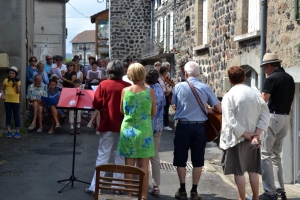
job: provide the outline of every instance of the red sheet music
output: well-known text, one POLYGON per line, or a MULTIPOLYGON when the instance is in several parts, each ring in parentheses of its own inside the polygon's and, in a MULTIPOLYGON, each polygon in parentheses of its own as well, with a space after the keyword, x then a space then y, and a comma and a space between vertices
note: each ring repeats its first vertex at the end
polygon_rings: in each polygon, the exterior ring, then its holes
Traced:
POLYGON ((94 99, 94 93, 96 93, 92 90, 83 90, 79 88, 62 88, 61 94, 58 102, 57 107, 70 108, 77 108, 88 109, 92 109, 93 107, 92 103, 94 99), (81 95, 76 95, 79 94, 81 95))

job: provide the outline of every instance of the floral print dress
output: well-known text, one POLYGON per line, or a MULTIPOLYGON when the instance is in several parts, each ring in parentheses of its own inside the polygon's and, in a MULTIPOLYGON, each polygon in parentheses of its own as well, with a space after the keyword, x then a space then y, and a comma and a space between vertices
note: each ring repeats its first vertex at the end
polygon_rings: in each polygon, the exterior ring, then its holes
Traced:
POLYGON ((138 93, 134 93, 127 89, 126 89, 124 94, 123 103, 124 118, 121 127, 120 134, 120 138, 118 146, 118 154, 127 158, 146 158, 151 157, 155 155, 154 148, 153 136, 151 118, 152 103, 150 93, 150 88, 138 93))

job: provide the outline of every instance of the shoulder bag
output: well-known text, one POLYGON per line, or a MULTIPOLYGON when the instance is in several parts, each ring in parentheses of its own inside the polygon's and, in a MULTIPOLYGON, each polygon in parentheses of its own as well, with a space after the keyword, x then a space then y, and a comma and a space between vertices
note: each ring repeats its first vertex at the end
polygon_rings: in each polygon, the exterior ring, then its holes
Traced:
POLYGON ((208 119, 206 122, 206 131, 207 141, 213 141, 217 139, 220 135, 220 133, 222 125, 222 114, 216 112, 211 108, 207 108, 208 110, 208 112, 206 112, 204 105, 199 96, 194 86, 188 81, 187 81, 199 105, 203 111, 206 115, 208 119))

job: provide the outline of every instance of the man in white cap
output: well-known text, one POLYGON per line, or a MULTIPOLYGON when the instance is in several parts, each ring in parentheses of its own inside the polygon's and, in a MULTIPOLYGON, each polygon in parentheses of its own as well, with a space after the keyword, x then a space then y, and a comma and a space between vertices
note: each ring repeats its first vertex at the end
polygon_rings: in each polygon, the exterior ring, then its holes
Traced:
POLYGON ((286 200, 286 198, 283 180, 283 173, 280 154, 282 151, 283 142, 284 138, 287 134, 290 120, 290 112, 295 90, 295 84, 293 78, 288 74, 285 71, 281 66, 282 60, 279 60, 277 54, 267 53, 264 56, 261 66, 264 70, 267 76, 264 83, 262 97, 267 103, 270 111, 271 117, 268 129, 264 135, 261 151, 262 157, 262 173, 263 187, 266 192, 259 196, 259 200, 269 200, 267 199, 276 200, 280 195, 282 200, 286 200))

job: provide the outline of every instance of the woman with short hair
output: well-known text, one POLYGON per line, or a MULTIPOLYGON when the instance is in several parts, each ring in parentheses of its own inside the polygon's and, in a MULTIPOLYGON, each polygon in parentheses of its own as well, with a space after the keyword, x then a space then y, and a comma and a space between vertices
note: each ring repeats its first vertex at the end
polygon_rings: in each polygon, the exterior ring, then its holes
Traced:
MULTIPOLYGON (((120 107, 121 95, 123 88, 130 86, 130 84, 122 80, 124 74, 123 63, 117 60, 109 62, 107 66, 107 73, 108 79, 101 81, 95 93, 94 97, 93 106, 95 109, 100 111, 101 117, 100 123, 97 131, 100 132, 100 139, 98 149, 98 156, 96 162, 96 166, 108 163, 114 141, 119 141, 120 132, 121 124, 123 120, 123 115, 120 111, 120 107)), ((85 192, 91 195, 95 195, 95 186, 96 174, 95 172, 93 178, 89 188, 86 188, 85 192)), ((124 164, 124 157, 117 154, 115 156, 115 164, 124 164)), ((115 173, 113 178, 123 178, 123 174, 115 173)), ((101 176, 105 176, 104 172, 101 172, 101 176)), ((99 193, 96 191, 96 195, 99 193)))
POLYGON ((65 72, 62 78, 63 82, 63 87, 70 88, 74 88, 74 87, 73 83, 77 76, 76 72, 74 70, 75 64, 74 62, 71 62, 67 63, 67 72, 65 72))
POLYGON ((229 81, 233 86, 228 93, 225 94, 222 101, 222 127, 220 141, 220 147, 225 150, 222 160, 223 170, 225 175, 234 174, 235 182, 238 190, 239 200, 245 200, 245 182, 244 173, 248 172, 253 195, 253 200, 259 200, 259 179, 258 174, 261 174, 261 155, 259 147, 259 139, 261 132, 267 130, 270 117, 267 105, 256 88, 251 88, 243 83, 246 79, 243 68, 236 66, 228 68, 228 73, 229 81))
POLYGON ((163 90, 160 85, 160 84, 157 83, 159 76, 159 74, 157 70, 154 66, 148 65, 146 66, 145 67, 146 71, 145 86, 154 90, 155 95, 156 109, 156 114, 152 119, 152 128, 153 132, 154 144, 155 155, 152 157, 150 157, 150 160, 152 168, 152 181, 153 187, 150 191, 149 189, 149 194, 158 197, 160 193, 159 187, 160 185, 160 159, 158 150, 160 145, 161 134, 163 129, 163 117, 165 101, 165 96, 163 90))

